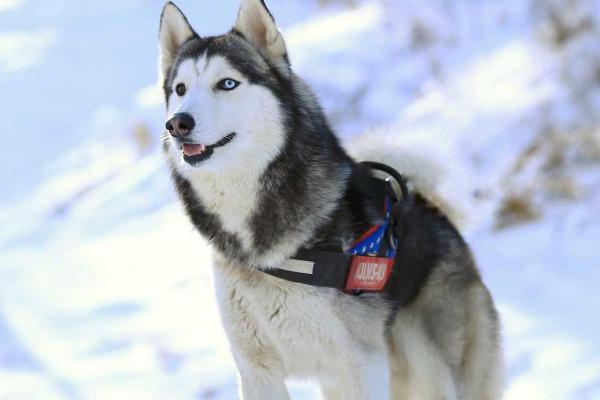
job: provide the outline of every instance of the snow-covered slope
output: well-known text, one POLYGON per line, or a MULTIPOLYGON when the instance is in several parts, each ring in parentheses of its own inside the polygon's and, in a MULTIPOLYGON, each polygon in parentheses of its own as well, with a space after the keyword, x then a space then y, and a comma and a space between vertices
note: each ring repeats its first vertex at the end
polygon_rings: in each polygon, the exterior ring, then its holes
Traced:
MULTIPOLYGON (((156 32, 161 3, 132 0, 124 2, 34 2, 0 0, 0 104, 6 119, 0 163, 0 399, 63 399, 128 398, 235 399, 235 374, 213 300, 208 248, 189 225, 176 201, 157 145, 163 113, 154 83, 156 70, 156 32)), ((547 0, 492 2, 468 0, 419 2, 386 0, 358 2, 330 1, 322 9, 314 2, 268 1, 284 29, 295 68, 315 88, 338 131, 346 139, 379 124, 392 125, 387 134, 391 140, 427 140, 459 164, 448 187, 469 202, 466 233, 501 312, 508 377, 506 399, 600 399, 600 324, 598 320, 600 273, 597 239, 600 235, 600 149, 597 125, 578 114, 568 82, 564 83, 564 51, 551 49, 539 34, 544 18, 531 10, 547 0)), ((201 34, 223 32, 233 20, 238 1, 200 2, 188 0, 179 2, 201 34)), ((292 382, 293 399, 318 399, 318 390, 310 383, 292 382)), ((590 83, 590 99, 598 91, 590 83)))

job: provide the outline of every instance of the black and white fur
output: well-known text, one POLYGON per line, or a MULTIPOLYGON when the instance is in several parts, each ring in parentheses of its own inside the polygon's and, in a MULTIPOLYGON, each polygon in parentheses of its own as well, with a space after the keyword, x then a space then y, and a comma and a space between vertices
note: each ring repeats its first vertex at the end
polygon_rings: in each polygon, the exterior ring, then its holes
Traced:
MULTIPOLYGON (((214 275, 222 318, 240 375, 240 389, 243 400, 289 399, 284 381, 289 375, 317 379, 326 399, 469 399, 488 400, 500 398, 501 366, 499 351, 499 324, 492 300, 481 280, 467 246, 448 218, 431 202, 427 192, 417 195, 416 207, 404 217, 407 229, 399 246, 413 281, 419 282, 418 290, 407 294, 402 306, 380 294, 347 295, 335 290, 292 283, 265 274, 259 270, 279 266, 302 246, 323 241, 346 249, 357 236, 381 219, 380 208, 368 194, 368 173, 347 154, 332 131, 313 93, 291 70, 285 42, 263 0, 243 0, 234 28, 225 35, 200 38, 182 13, 173 3, 166 3, 160 20, 160 69, 168 115, 191 114, 196 124, 185 140, 165 134, 164 148, 178 193, 194 226, 215 248, 214 275), (205 160, 192 163, 181 154, 184 143, 212 145, 227 137, 234 137, 205 160), (221 90, 217 84, 227 78, 240 83, 234 90, 221 90), (180 83, 187 88, 182 96, 176 92, 180 83)), ((419 188, 419 175, 401 167, 408 165, 402 154, 387 147, 385 161, 410 176, 419 188)), ((377 151, 369 158, 378 161, 377 151)))

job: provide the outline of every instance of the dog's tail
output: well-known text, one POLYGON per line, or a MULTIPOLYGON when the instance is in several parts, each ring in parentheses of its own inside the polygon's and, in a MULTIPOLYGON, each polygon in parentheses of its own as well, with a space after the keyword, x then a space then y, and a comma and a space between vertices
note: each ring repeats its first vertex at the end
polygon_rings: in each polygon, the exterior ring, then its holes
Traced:
POLYGON ((461 226, 466 223, 464 210, 468 207, 464 184, 465 180, 459 178, 458 164, 448 146, 443 146, 421 137, 406 137, 394 134, 389 130, 379 130, 369 132, 353 139, 347 143, 348 150, 351 156, 358 161, 377 161, 391 166, 403 175, 411 189, 417 192, 443 211, 456 225, 461 226))

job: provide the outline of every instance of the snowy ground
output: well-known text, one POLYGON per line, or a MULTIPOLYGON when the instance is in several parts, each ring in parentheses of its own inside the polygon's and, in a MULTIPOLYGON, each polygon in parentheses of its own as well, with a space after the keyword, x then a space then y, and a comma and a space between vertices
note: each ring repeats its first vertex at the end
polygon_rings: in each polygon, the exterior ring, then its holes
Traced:
MULTIPOLYGON (((0 0, 0 104, 6 124, 0 167, 0 399, 235 399, 235 374, 213 300, 207 247, 191 228, 177 204, 157 145, 162 117, 160 98, 153 86, 156 70, 156 34, 161 1, 96 2, 0 0), (151 144, 144 144, 145 133, 150 132, 151 144)), ((504 328, 504 346, 508 373, 506 399, 600 399, 600 295, 600 257, 596 248, 600 231, 600 164, 574 165, 569 171, 578 189, 574 199, 543 198, 537 202, 540 218, 497 231, 494 227, 511 168, 540 132, 540 111, 547 103, 560 108, 565 101, 550 58, 533 38, 528 2, 512 1, 494 5, 489 2, 457 0, 451 17, 439 11, 443 1, 432 1, 429 8, 408 0, 400 8, 394 1, 363 2, 351 9, 336 2, 321 10, 314 1, 270 1, 272 10, 284 28, 295 67, 316 88, 340 134, 346 139, 376 124, 393 125, 397 139, 423 137, 434 141, 456 158, 461 172, 449 187, 479 195, 472 202, 466 234, 500 310, 504 328), (442 41, 422 48, 409 41, 405 27, 414 19, 428 22, 442 41), (390 14, 396 14, 397 24, 390 24, 390 14)), ((232 23, 238 1, 179 1, 200 34, 223 32, 232 23)), ((293 399, 320 398, 313 384, 292 381, 293 399)))

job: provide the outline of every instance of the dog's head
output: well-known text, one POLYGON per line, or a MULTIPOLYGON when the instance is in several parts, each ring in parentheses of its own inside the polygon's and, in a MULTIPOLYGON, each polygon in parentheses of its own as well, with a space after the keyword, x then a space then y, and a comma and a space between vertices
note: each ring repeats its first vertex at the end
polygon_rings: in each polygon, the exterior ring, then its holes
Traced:
POLYGON ((280 97, 284 91, 285 81, 290 72, 285 42, 263 0, 243 0, 234 28, 228 34, 202 38, 193 29, 180 9, 171 2, 166 4, 161 15, 160 32, 160 70, 166 102, 167 116, 164 144, 170 162, 181 174, 186 175, 199 170, 218 171, 222 172, 228 169, 262 168, 279 154, 285 141, 284 118, 280 97))

